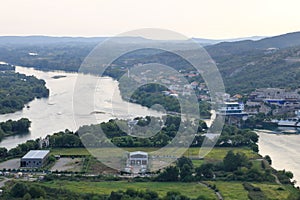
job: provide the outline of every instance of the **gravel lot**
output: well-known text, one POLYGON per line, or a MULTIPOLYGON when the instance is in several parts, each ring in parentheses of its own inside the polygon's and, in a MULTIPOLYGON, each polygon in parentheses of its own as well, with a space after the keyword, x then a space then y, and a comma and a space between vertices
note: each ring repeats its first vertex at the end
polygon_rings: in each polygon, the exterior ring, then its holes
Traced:
POLYGON ((81 170, 82 160, 81 158, 73 158, 75 159, 69 158, 60 158, 60 159, 56 161, 55 165, 51 168, 51 171, 75 171, 73 172, 79 171, 81 170))
POLYGON ((20 158, 15 158, 17 159, 13 159, 5 161, 1 163, 0 164, 0 170, 3 170, 4 168, 7 169, 18 169, 20 166, 20 158))

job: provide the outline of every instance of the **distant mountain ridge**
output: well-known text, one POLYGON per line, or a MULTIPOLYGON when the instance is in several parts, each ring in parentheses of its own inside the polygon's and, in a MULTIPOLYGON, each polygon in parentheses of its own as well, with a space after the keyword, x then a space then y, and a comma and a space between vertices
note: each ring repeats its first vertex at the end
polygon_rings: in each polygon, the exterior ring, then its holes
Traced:
POLYGON ((42 36, 0 36, 0 45, 3 44, 9 44, 28 45, 33 45, 46 44, 63 43, 82 42, 98 43, 108 38, 106 37, 88 37, 90 38, 82 37, 62 37, 42 36))
MULTIPOLYGON (((209 45, 213 47, 222 48, 226 48, 235 46, 239 46, 245 49, 247 45, 249 50, 249 48, 267 48, 272 46, 278 48, 282 48, 290 46, 300 45, 300 32, 294 32, 272 37, 258 36, 237 38, 227 39, 215 39, 195 38, 191 38, 195 41, 205 45, 209 45)), ((41 44, 62 43, 83 42, 98 43, 107 39, 111 37, 68 37, 44 36, 0 36, 0 44, 25 44, 30 45, 41 44)), ((120 41, 125 41, 130 42, 131 39, 142 41, 147 41, 148 39, 140 37, 120 37, 120 41)))
MULTIPOLYGON (((5 44, 32 45, 45 44, 66 43, 98 43, 110 38, 111 37, 66 37, 46 36, 40 35, 42 36, 0 36, 0 46, 1 44, 5 44)), ((204 46, 209 45, 211 45, 223 42, 232 42, 244 40, 251 40, 255 41, 266 37, 262 36, 254 36, 252 37, 240 38, 226 39, 222 39, 218 40, 214 39, 196 38, 191 38, 195 41, 199 43, 204 46)), ((144 41, 144 42, 149 41, 148 39, 140 37, 120 37, 120 42, 132 42, 132 40, 141 42, 144 41)))
POLYGON ((289 33, 277 36, 269 37, 265 38, 255 41, 249 40, 245 40, 233 42, 223 42, 213 45, 208 46, 206 49, 207 49, 209 53, 214 54, 224 54, 226 51, 226 54, 238 54, 254 50, 261 50, 269 48, 284 48, 289 47, 296 46, 300 45, 300 32, 292 32, 294 33, 289 33))
POLYGON ((212 39, 196 38, 191 38, 195 41, 198 42, 204 46, 209 45, 213 45, 224 42, 234 42, 246 40, 250 40, 255 41, 260 40, 264 38, 266 38, 266 36, 253 36, 251 37, 243 37, 239 38, 223 39, 212 39))
MULTIPOLYGON (((215 44, 209 44, 219 41, 196 38, 193 39, 198 42, 207 44, 204 48, 208 51, 209 55, 213 58, 223 78, 227 91, 231 93, 248 93, 256 88, 267 87, 300 87, 300 32, 294 32, 277 36, 260 39, 256 37, 257 40, 245 40, 230 42, 222 42, 215 44)), ((43 70, 54 70, 77 71, 83 60, 96 45, 107 38, 103 37, 86 38, 82 37, 63 37, 29 36, 22 37, 14 36, 4 36, 0 38, 0 61, 4 61, 16 65, 20 65, 37 68, 43 70), (37 55, 30 55, 30 52, 37 53, 37 55)), ((139 37, 121 37, 116 40, 125 44, 132 44, 135 42, 148 42, 152 40, 139 37)), ((167 63, 171 62, 178 67, 180 63, 170 55, 162 54, 167 63)), ((135 57, 141 64, 146 57, 142 54, 135 54, 135 57)), ((163 60, 159 56, 153 56, 157 62, 163 60)))

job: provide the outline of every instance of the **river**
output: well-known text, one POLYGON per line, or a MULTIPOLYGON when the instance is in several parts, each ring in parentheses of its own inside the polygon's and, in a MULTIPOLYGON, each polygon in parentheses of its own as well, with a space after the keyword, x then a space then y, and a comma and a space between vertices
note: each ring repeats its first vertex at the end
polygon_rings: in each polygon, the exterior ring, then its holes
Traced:
POLYGON ((275 132, 267 130, 255 130, 259 135, 259 153, 264 156, 269 155, 272 160, 272 167, 278 170, 283 170, 290 171, 294 174, 294 178, 298 183, 295 185, 300 186, 300 145, 299 147, 300 141, 300 134, 275 134, 275 132))
MULTIPOLYGON (((23 117, 29 118, 32 122, 29 134, 7 137, 0 144, 0 146, 9 149, 14 147, 30 139, 34 139, 67 129, 75 131, 79 126, 92 124, 96 122, 99 123, 107 121, 113 118, 120 118, 124 119, 131 118, 138 116, 144 116, 148 115, 155 116, 160 116, 162 114, 139 105, 127 102, 122 100, 118 86, 118 82, 108 77, 101 78, 91 75, 82 75, 89 79, 97 79, 97 86, 102 87, 97 90, 92 86, 83 88, 86 90, 94 90, 96 101, 95 110, 87 110, 84 115, 76 116, 76 124, 73 115, 73 108, 72 101, 74 88, 78 74, 59 71, 51 72, 40 71, 36 69, 17 66, 15 71, 23 74, 36 76, 37 78, 45 80, 46 86, 50 91, 49 98, 37 99, 33 100, 20 111, 8 114, 0 115, 0 122, 5 121, 10 119, 17 120, 23 117), (127 108, 130 107, 130 113, 132 114, 127 115, 127 108), (99 111, 96 115, 91 113, 95 111, 99 111), (52 78, 55 76, 61 76, 56 78, 52 78)), ((84 94, 86 91, 82 91, 84 94)))

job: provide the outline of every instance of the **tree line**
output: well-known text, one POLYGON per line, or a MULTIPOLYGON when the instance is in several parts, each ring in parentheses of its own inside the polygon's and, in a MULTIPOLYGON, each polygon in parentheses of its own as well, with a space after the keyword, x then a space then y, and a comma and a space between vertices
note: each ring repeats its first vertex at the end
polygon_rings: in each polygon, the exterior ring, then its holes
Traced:
POLYGON ((249 158, 243 153, 234 153, 231 149, 226 155, 221 162, 205 162, 198 167, 194 167, 193 163, 190 159, 186 157, 182 157, 177 160, 174 165, 169 166, 159 172, 158 176, 154 178, 154 181, 165 182, 185 182, 206 181, 211 180, 234 181, 264 182, 275 182, 274 176, 272 173, 276 174, 280 181, 285 184, 292 184, 291 179, 293 178, 293 174, 291 172, 281 171, 277 171, 271 168, 265 159, 261 159, 261 169, 257 168, 249 158))
POLYGON ((190 198, 184 195, 177 191, 168 191, 164 196, 160 196, 157 192, 149 190, 150 189, 142 190, 138 190, 132 189, 113 191, 109 195, 103 194, 89 193, 73 192, 60 188, 55 188, 44 186, 40 184, 23 182, 13 182, 7 185, 6 184, 6 189, 2 195, 1 199, 8 200, 12 200, 23 199, 27 200, 34 199, 39 199, 56 200, 57 198, 62 199, 90 200, 203 200, 208 199, 200 194, 198 198, 190 198))
POLYGON ((9 120, 5 122, 0 122, 0 141, 5 137, 7 136, 19 134, 26 133, 30 132, 29 131, 29 127, 30 129, 31 122, 29 119, 25 118, 22 118, 16 121, 10 120, 9 120))
POLYGON ((31 101, 35 98, 43 98, 49 96, 49 90, 46 88, 44 80, 40 80, 33 76, 27 76, 23 74, 17 73, 10 69, 6 69, 7 67, 3 68, 2 69, 0 65, 0 71, 3 73, 0 73, 0 114, 2 114, 14 112, 23 108, 25 104, 29 103, 31 101))

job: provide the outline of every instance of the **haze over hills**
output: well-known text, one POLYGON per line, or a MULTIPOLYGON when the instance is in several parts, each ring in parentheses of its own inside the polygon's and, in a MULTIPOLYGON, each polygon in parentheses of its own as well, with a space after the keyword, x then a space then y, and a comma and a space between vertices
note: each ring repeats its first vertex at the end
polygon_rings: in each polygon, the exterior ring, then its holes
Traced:
MULTIPOLYGON (((65 36, 61 37, 56 37, 48 36, 39 35, 35 36, 0 36, 0 45, 8 44, 29 45, 47 44, 66 43, 72 43, 76 42, 81 43, 98 43, 104 41, 104 40, 110 38, 108 37, 69 37, 65 36)), ((266 37, 262 36, 254 36, 252 37, 239 38, 225 39, 221 39, 217 40, 213 39, 197 38, 191 38, 195 41, 200 43, 200 44, 205 46, 219 43, 224 42, 231 42, 245 40, 251 40, 255 41, 266 37)), ((145 38, 131 37, 120 37, 120 42, 132 42, 132 40, 142 42, 146 42, 149 40, 145 38)))
POLYGON ((195 38, 191 38, 194 40, 204 46, 217 44, 223 42, 234 42, 246 40, 250 40, 255 41, 260 40, 267 37, 263 36, 253 36, 251 37, 243 37, 239 38, 223 39, 211 39, 195 38))
POLYGON ((98 43, 106 39, 106 37, 88 37, 90 38, 82 37, 59 37, 41 36, 0 36, 0 45, 9 45, 7 44, 14 45, 35 45, 48 44, 67 43, 73 43, 77 42, 86 43, 98 43))
MULTIPOLYGON (((202 39, 193 39, 201 43, 210 44, 204 47, 215 61, 222 75, 227 91, 231 93, 248 93, 256 88, 267 87, 298 87, 300 83, 300 32, 295 32, 282 35, 255 40, 246 40, 231 42, 222 42, 215 44, 211 44, 219 41, 202 39)), ((77 71, 83 60, 94 47, 100 42, 106 39, 106 37, 82 38, 84 37, 62 37, 30 36, 23 37, 13 36, 4 36, 0 38, 0 61, 5 61, 12 64, 33 67, 44 70, 54 70, 77 71), (29 55, 30 52, 38 53, 35 56, 29 55)), ((132 44, 133 42, 149 42, 150 40, 144 38, 132 37, 121 38, 117 41, 127 44, 132 44)), ((177 61, 169 56, 163 59, 172 59, 173 64, 177 61)), ((140 54, 136 54, 139 63, 141 61, 140 54)), ((154 59, 160 62, 159 54, 154 59)))
POLYGON ((243 40, 232 42, 223 42, 213 45, 210 46, 206 48, 209 52, 210 53, 221 54, 224 52, 228 53, 237 54, 242 53, 246 51, 255 50, 271 48, 283 48, 300 45, 300 32, 292 32, 294 33, 289 33, 277 36, 264 38, 259 40, 254 41, 252 40, 243 40))

